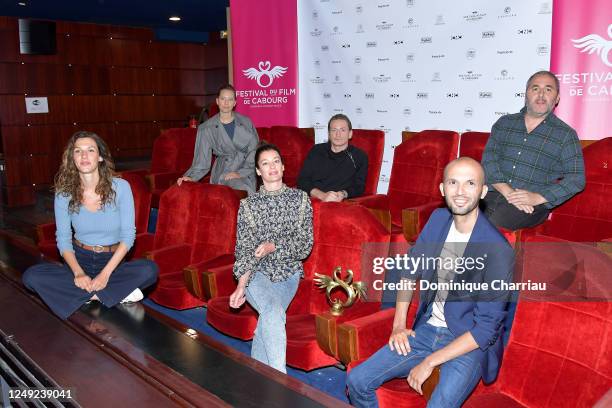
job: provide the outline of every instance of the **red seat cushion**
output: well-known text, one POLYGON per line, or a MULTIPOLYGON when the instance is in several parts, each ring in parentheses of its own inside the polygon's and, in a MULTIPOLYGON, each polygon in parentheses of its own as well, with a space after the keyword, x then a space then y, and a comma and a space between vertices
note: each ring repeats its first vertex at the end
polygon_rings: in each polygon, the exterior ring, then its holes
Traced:
POLYGON ((247 302, 239 309, 234 309, 229 307, 229 296, 221 296, 212 299, 208 302, 207 315, 207 322, 224 334, 244 340, 248 340, 252 339, 257 323, 258 314, 247 302))

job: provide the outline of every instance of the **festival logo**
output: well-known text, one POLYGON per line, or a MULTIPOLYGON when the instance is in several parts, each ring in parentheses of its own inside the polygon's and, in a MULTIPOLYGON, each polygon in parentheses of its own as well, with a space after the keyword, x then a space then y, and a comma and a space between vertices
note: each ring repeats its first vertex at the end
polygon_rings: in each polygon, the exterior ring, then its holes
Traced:
POLYGON ((287 71, 287 67, 277 66, 271 67, 270 61, 260 61, 258 65, 259 70, 252 67, 242 71, 247 78, 256 80, 257 84, 262 88, 266 88, 272 85, 275 78, 279 78, 283 76, 287 71))
POLYGON ((612 24, 610 24, 607 29, 607 33, 610 40, 607 40, 596 34, 590 34, 578 39, 571 39, 575 47, 581 49, 581 53, 588 52, 589 55, 595 53, 600 57, 603 63, 609 67, 612 67, 612 62, 609 58, 609 54, 612 49, 612 24))

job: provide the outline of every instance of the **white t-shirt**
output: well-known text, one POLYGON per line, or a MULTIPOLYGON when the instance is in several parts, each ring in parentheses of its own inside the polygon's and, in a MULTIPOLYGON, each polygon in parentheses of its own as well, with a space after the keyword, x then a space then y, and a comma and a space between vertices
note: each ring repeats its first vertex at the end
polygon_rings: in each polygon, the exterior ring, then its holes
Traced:
MULTIPOLYGON (((449 260, 462 257, 466 246, 471 236, 471 232, 467 233, 461 233, 457 230, 453 221, 446 238, 444 246, 440 254, 441 261, 441 268, 438 268, 438 283, 447 283, 454 278, 455 273, 454 269, 444 269, 444 265, 449 263, 449 260)), ((446 299, 448 295, 448 291, 444 290, 438 290, 433 304, 431 317, 428 319, 428 323, 437 327, 447 327, 444 312, 444 307, 446 299)))

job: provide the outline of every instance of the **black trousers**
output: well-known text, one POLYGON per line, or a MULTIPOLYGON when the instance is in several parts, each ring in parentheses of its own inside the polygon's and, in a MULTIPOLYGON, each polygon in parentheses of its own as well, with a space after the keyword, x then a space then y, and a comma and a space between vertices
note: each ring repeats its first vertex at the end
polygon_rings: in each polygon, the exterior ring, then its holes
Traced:
POLYGON ((530 214, 524 212, 520 210, 512 204, 508 203, 504 196, 496 190, 491 187, 481 204, 481 208, 485 213, 487 217, 495 226, 505 228, 511 230, 515 230, 537 226, 545 221, 551 211, 542 204, 534 207, 534 212, 530 214))

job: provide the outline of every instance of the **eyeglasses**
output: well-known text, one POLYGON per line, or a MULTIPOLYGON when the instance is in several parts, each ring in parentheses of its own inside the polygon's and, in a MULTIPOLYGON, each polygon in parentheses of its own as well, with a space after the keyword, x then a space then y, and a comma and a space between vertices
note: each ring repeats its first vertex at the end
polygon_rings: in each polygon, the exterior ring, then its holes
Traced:
POLYGON ((344 134, 349 132, 349 129, 347 128, 331 128, 333 129, 329 129, 329 133, 332 134, 337 133, 344 134))

